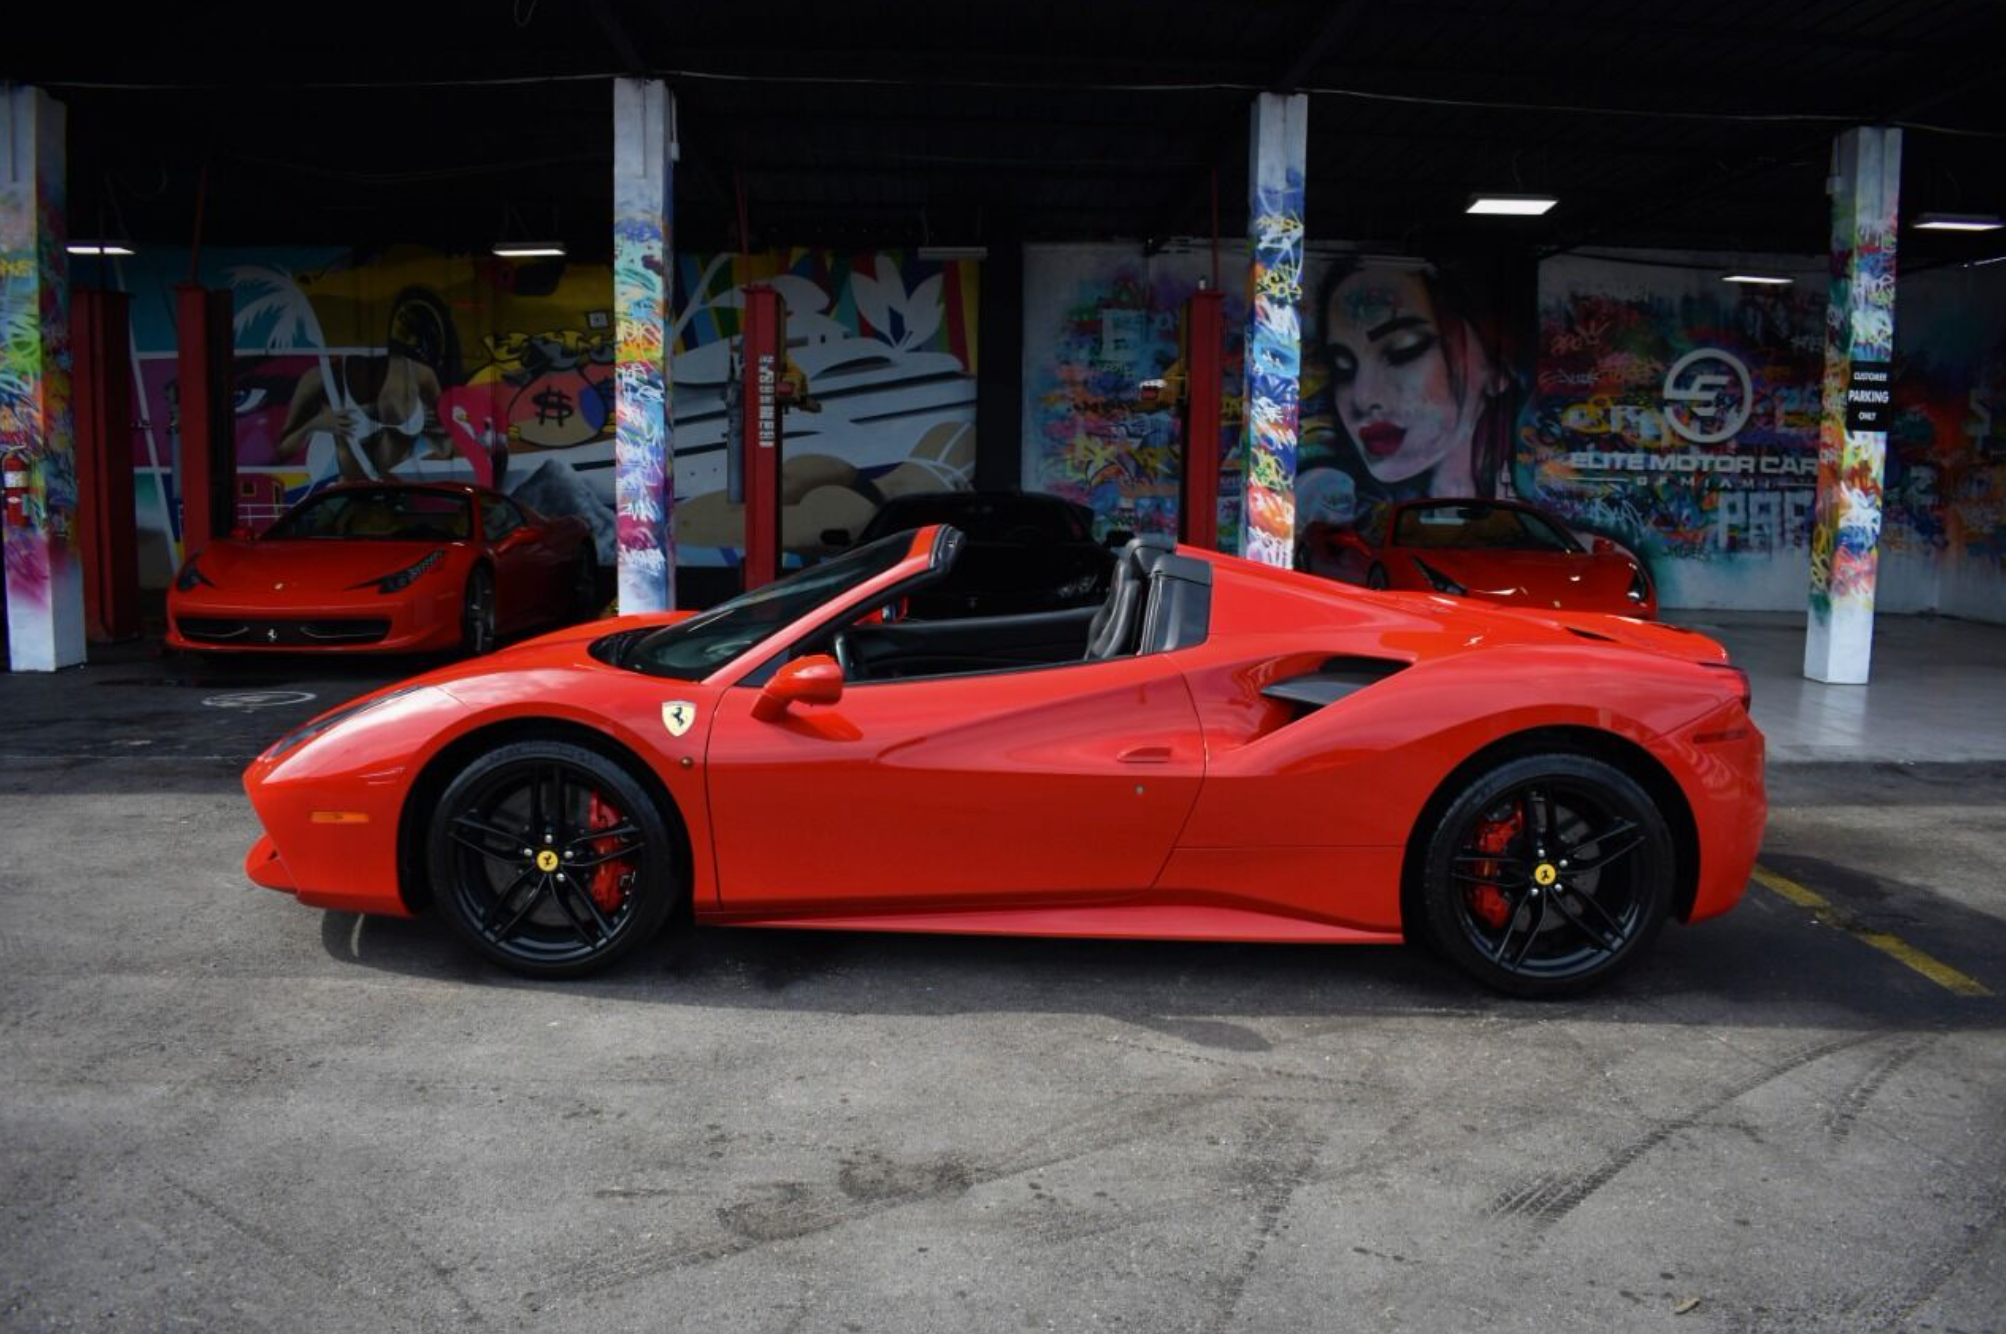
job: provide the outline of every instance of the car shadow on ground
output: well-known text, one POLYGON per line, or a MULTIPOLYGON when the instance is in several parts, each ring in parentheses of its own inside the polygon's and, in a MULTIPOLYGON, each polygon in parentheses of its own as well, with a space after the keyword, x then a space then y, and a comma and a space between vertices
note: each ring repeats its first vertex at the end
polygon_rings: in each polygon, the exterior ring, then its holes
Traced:
MULTIPOLYGON (((321 938, 329 956, 347 966, 499 989, 542 988, 618 1002, 766 1011, 913 1016, 1026 1013, 1097 1015, 1138 1025, 1223 1051, 1264 1051, 1268 1041, 1238 1019, 1431 1016, 1763 1028, 1986 1029, 2006 1026, 2006 998, 1956 996, 1841 931, 1818 927, 1806 912, 1752 887, 1747 901, 1727 918, 1690 927, 1671 924, 1634 968, 1588 995, 1549 1002, 1494 996, 1428 949, 1059 939, 707 927, 654 943, 600 976, 558 984, 520 979, 470 954, 435 917, 396 919, 326 913, 321 938)), ((2006 960, 2006 926, 1941 901, 1945 929, 1989 936, 1987 956, 2006 960)))

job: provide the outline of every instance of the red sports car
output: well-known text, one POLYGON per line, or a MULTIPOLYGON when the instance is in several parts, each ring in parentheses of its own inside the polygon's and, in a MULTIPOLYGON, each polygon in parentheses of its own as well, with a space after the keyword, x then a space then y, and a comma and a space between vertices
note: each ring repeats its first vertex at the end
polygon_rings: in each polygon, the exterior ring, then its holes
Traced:
POLYGON ((599 609, 599 575, 593 540, 586 522, 574 517, 545 518, 507 496, 465 484, 373 483, 340 484, 318 491, 282 516, 261 535, 215 541, 185 561, 168 595, 168 646, 182 650, 400 652, 459 649, 475 655, 491 651, 499 635, 591 616, 599 609))
POLYGON ((1310 572, 1372 588, 1412 590, 1470 597, 1529 609, 1601 612, 1655 620, 1657 594, 1643 562, 1607 538, 1593 537, 1586 545, 1555 518, 1528 504, 1506 500, 1430 499, 1395 504, 1360 528, 1311 525, 1304 535, 1299 564, 1310 572))
POLYGON ((1623 618, 1527 614, 1462 601, 1367 592, 1193 548, 1131 542, 1101 608, 933 622, 899 616, 903 601, 947 576, 965 545, 957 529, 942 524, 875 541, 701 614, 636 616, 555 633, 367 695, 279 738, 245 773, 247 792, 267 831, 246 859, 250 878, 317 907, 401 915, 432 907, 468 945, 499 964, 536 977, 575 976, 635 949, 667 923, 1182 939, 1388 943, 1427 937, 1487 984, 1528 995, 1568 991, 1606 977, 1641 952, 1668 916, 1691 922, 1723 913, 1740 898, 1764 827, 1763 740, 1748 716, 1747 680, 1706 637, 1623 618))

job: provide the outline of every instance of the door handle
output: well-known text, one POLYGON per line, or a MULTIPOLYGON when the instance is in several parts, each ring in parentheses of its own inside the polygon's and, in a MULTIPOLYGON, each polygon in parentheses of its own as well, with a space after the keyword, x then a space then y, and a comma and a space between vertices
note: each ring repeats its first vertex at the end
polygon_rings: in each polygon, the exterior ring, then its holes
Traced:
POLYGON ((1150 745, 1133 747, 1120 753, 1117 758, 1121 763, 1156 764, 1168 763, 1172 758, 1172 748, 1166 745, 1150 745))

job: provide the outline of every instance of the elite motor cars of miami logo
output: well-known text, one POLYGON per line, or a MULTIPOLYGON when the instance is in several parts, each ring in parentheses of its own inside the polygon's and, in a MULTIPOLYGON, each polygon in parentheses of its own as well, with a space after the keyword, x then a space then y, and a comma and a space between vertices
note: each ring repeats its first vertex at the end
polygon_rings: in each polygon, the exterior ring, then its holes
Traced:
POLYGON ((1698 348, 1678 359, 1668 370, 1663 385, 1664 419, 1676 434, 1696 444, 1712 444, 1730 440, 1746 423, 1753 408, 1752 378, 1742 360, 1719 348, 1698 348))

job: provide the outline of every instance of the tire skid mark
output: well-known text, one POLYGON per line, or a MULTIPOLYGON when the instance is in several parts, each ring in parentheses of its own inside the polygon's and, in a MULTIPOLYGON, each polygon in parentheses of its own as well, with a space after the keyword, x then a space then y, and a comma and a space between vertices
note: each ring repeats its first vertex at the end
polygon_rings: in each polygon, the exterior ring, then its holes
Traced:
POLYGON ((1552 1225, 1581 1205, 1617 1175, 1676 1134, 1691 1127, 1745 1095, 1826 1056, 1872 1041, 1883 1034, 1868 1031, 1804 1046, 1724 1089, 1706 1102, 1677 1117, 1659 1121, 1592 1170, 1582 1173, 1558 1172, 1545 1174, 1501 1191, 1486 1211, 1487 1218, 1519 1217, 1541 1228, 1552 1225))
POLYGON ((962 1165, 955 1171, 913 1173, 911 1179, 857 1199, 825 1183, 770 1182, 766 1198, 723 1206, 717 1213, 722 1234, 694 1244, 628 1247, 566 1266, 556 1295, 585 1296, 666 1273, 725 1260, 777 1242, 799 1239, 931 1199, 944 1198, 1028 1172, 1048 1168, 1144 1138, 1186 1116, 1240 1096, 1235 1090, 1215 1088, 1190 1094, 1162 1095, 1169 1105, 1139 1114, 1129 1098, 1050 1129, 1033 1142, 988 1164, 962 1165))
POLYGON ((1856 1121, 1890 1078, 1899 1070, 1942 1040, 1942 1033, 1909 1036, 1900 1040, 1865 1072, 1837 1101, 1827 1114, 1825 1130, 1833 1141, 1844 1141, 1850 1134, 1856 1121))
POLYGON ((344 1275, 318 1263, 290 1245, 277 1233, 244 1217, 209 1195, 163 1171, 159 1173, 161 1179, 204 1211, 230 1228, 330 1285, 344 1286, 344 1275))
POLYGON ((1212 1328, 1222 1331, 1229 1328, 1266 1247, 1280 1227, 1285 1210, 1309 1174, 1323 1143, 1322 1135, 1304 1136, 1300 1121, 1293 1116, 1265 1120, 1255 1127, 1239 1165, 1249 1185, 1256 1210, 1254 1233, 1220 1281, 1218 1312, 1212 1328))
POLYGON ((1259 1064, 1250 1061, 1230 1059, 1111 1035, 1103 1040, 1110 1044, 1190 1063, 1229 1070, 1240 1075, 1260 1075, 1277 1079, 1303 1081, 1331 1087, 1356 1088, 1358 1081, 1351 1077, 1328 1075, 1259 1064))

